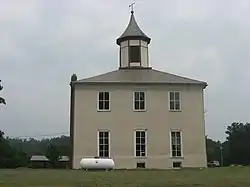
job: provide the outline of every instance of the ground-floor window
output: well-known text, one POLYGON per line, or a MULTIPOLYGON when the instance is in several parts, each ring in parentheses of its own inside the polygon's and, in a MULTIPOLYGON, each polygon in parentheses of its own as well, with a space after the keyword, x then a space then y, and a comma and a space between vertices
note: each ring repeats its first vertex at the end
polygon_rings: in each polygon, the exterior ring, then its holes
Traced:
POLYGON ((100 131, 98 131, 98 156, 101 157, 110 157, 110 131, 104 130, 100 131))
POLYGON ((147 154, 147 140, 146 142, 147 136, 147 131, 145 130, 136 130, 135 133, 135 156, 138 157, 145 157, 147 154))
POLYGON ((172 157, 181 157, 182 155, 182 135, 181 131, 171 131, 171 153, 172 157))

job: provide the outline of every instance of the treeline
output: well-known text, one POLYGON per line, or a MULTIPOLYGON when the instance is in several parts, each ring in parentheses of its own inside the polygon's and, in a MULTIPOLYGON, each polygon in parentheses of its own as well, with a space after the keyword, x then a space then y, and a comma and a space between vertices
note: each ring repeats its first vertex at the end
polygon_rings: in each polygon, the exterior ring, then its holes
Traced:
POLYGON ((28 167, 29 163, 29 161, 32 155, 45 155, 50 160, 51 166, 51 167, 55 166, 56 162, 58 161, 60 156, 69 156, 69 137, 65 136, 57 137, 55 138, 38 140, 34 139, 12 139, 4 136, 4 132, 0 131, 0 168, 11 168, 24 167, 28 167))
MULTIPOLYGON (((4 136, 4 132, 0 131, 0 168, 8 168, 27 167, 29 162, 30 157, 33 155, 46 155, 51 162, 52 167, 58 159, 59 156, 69 156, 69 136, 63 136, 55 138, 39 140, 33 139, 12 139, 4 136)), ((207 158, 208 162, 215 161, 219 161, 224 166, 233 165, 250 165, 250 123, 242 124, 244 123, 237 123, 236 122, 228 126, 226 132, 227 138, 225 142, 214 141, 206 136, 206 140, 207 158)))

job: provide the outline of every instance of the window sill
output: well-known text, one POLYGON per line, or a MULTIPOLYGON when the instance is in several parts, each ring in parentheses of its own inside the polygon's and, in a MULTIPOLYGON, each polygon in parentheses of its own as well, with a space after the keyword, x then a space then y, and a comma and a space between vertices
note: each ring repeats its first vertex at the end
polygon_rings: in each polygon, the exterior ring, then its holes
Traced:
POLYGON ((169 109, 169 112, 181 112, 181 110, 173 110, 169 109))
POLYGON ((142 110, 135 110, 135 109, 132 111, 137 112, 146 112, 146 109, 142 110))
POLYGON ((147 159, 147 156, 134 156, 135 159, 147 159))
POLYGON ((97 110, 97 112, 111 112, 111 110, 97 110))
POLYGON ((177 157, 175 157, 171 156, 170 158, 172 159, 183 160, 185 158, 183 156, 177 157))

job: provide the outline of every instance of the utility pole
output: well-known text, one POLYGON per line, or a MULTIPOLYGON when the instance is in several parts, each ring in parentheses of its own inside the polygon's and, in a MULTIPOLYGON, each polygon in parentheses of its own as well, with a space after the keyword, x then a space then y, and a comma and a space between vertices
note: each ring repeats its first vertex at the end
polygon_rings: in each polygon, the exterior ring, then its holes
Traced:
POLYGON ((224 163, 223 162, 223 150, 222 143, 220 143, 220 152, 221 160, 221 164, 222 168, 224 163))

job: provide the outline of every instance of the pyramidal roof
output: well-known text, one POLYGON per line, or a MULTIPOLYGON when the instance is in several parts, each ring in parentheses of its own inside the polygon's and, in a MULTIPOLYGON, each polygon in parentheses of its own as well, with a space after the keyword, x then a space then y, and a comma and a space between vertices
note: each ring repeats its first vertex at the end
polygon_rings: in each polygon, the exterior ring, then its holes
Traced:
POLYGON ((92 83, 114 83, 127 84, 131 83, 138 84, 178 84, 200 85, 205 88, 208 84, 205 82, 196 80, 185 77, 183 77, 165 72, 164 72, 150 68, 142 68, 128 69, 124 68, 126 69, 121 69, 109 72, 99 75, 79 80, 78 80, 72 83, 83 83, 87 84, 92 83))
POLYGON ((117 44, 120 45, 121 42, 125 40, 132 39, 140 39, 146 41, 149 45, 151 38, 148 37, 140 28, 137 23, 135 19, 134 12, 135 11, 131 11, 131 15, 129 23, 127 27, 123 33, 117 40, 117 44))

